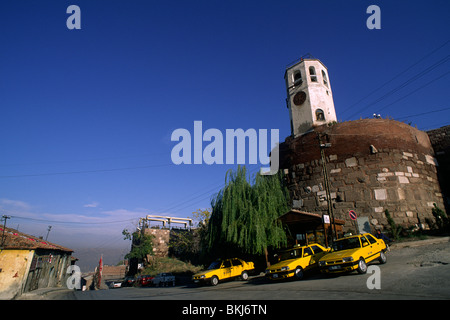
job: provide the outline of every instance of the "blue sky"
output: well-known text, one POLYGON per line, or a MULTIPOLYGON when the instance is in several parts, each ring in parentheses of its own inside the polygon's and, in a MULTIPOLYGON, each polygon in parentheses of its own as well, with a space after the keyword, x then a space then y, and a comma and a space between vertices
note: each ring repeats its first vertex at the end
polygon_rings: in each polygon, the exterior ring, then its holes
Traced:
POLYGON ((287 65, 307 53, 321 60, 328 68, 337 116, 340 121, 369 117, 375 112, 417 125, 418 129, 427 130, 449 124, 450 114, 448 99, 450 35, 448 22, 450 7, 449 1, 324 1, 111 1, 33 1, 7 0, 0 3, 0 213, 13 216, 7 224, 34 235, 46 235, 48 224, 53 226, 48 240, 79 250, 92 246, 100 251, 109 247, 128 248, 120 233, 123 228, 133 229, 138 218, 150 214, 189 217, 194 210, 210 206, 209 198, 224 184, 225 172, 233 165, 173 165, 169 154, 176 143, 170 140, 171 132, 180 127, 193 132, 193 121, 202 121, 204 129, 278 129, 281 142, 290 134, 289 119, 283 75, 287 65), (366 26, 367 6, 377 4, 381 10, 381 30, 369 30, 366 26), (73 3, 81 8, 81 30, 68 30, 66 8, 73 3))

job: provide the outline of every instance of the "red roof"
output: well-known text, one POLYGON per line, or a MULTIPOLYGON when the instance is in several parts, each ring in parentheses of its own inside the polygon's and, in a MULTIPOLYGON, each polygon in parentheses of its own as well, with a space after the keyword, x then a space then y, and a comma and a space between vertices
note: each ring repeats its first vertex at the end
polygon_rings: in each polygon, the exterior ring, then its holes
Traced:
POLYGON ((0 247, 3 247, 3 249, 25 249, 29 250, 40 249, 56 250, 68 252, 73 252, 73 250, 64 247, 39 238, 34 236, 29 235, 7 227, 3 230, 3 226, 0 226, 0 247))

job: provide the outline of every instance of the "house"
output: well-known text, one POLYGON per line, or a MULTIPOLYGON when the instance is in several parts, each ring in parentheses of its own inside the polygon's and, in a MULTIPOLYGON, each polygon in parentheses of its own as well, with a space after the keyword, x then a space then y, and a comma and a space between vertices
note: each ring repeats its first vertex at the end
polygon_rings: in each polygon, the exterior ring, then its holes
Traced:
POLYGON ((0 227, 0 299, 12 299, 26 292, 42 288, 65 286, 66 279, 71 274, 66 274, 67 268, 77 261, 71 255, 73 250, 43 240, 43 239, 19 232, 14 229, 0 227))

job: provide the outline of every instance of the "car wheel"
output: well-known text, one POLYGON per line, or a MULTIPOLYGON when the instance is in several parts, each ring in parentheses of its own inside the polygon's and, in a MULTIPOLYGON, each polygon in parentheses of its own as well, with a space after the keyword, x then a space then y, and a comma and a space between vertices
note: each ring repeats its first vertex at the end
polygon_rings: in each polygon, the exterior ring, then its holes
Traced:
POLYGON ((211 279, 211 284, 212 286, 216 286, 218 284, 219 280, 217 276, 213 276, 211 279))
POLYGON ((243 281, 247 281, 249 277, 247 271, 243 271, 241 274, 241 278, 243 281))
POLYGON ((304 275, 303 269, 301 267, 297 267, 295 270, 294 275, 297 280, 299 280, 303 279, 304 275))
POLYGON ((380 256, 378 260, 379 260, 380 264, 385 264, 387 260, 385 253, 382 250, 380 253, 380 256))
POLYGON ((367 265, 364 259, 362 258, 361 257, 358 263, 358 265, 357 272, 360 274, 365 274, 367 271, 367 265))

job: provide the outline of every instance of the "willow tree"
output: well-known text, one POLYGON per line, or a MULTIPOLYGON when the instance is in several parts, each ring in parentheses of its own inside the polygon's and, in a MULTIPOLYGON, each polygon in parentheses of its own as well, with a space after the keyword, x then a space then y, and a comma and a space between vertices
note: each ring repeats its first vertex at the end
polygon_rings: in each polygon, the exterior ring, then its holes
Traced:
POLYGON ((288 210, 289 197, 287 189, 283 184, 281 173, 271 176, 257 174, 253 182, 246 169, 239 166, 236 172, 228 171, 226 175, 225 186, 211 201, 212 211, 209 221, 207 240, 210 248, 235 248, 245 253, 257 255, 264 254, 268 265, 268 259, 267 248, 272 247, 276 248, 286 244, 286 235, 281 224, 277 218, 288 210))

